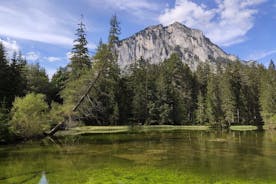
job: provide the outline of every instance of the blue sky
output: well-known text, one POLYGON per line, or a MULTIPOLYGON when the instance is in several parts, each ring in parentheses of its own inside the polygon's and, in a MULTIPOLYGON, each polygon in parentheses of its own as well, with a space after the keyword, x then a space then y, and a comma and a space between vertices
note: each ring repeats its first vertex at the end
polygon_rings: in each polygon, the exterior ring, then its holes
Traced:
POLYGON ((202 30, 204 34, 228 53, 235 55, 244 60, 255 60, 266 65, 270 59, 276 60, 276 0, 135 0, 51 0, 12 0, 6 1, 2 0, 0 6, 0 40, 4 43, 8 53, 20 50, 30 63, 40 62, 41 66, 45 67, 50 77, 59 66, 64 66, 69 62, 68 58, 75 35, 75 30, 80 19, 80 15, 84 14, 84 22, 87 27, 87 33, 89 44, 89 49, 92 55, 97 44, 101 38, 106 42, 109 28, 109 20, 112 15, 116 13, 121 23, 122 34, 120 38, 125 38, 148 26, 159 24, 168 25, 173 22, 178 21, 190 27, 202 30))

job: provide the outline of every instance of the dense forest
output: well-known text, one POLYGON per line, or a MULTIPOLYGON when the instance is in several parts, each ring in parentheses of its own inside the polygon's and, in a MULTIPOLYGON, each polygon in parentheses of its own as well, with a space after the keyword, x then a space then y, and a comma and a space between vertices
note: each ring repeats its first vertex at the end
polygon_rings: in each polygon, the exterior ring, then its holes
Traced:
POLYGON ((196 71, 192 71, 189 66, 183 63, 177 53, 172 54, 170 58, 157 64, 153 64, 148 60, 141 58, 126 68, 121 69, 117 61, 116 46, 119 42, 120 28, 117 17, 113 16, 110 21, 110 30, 107 43, 100 42, 94 56, 90 56, 88 52, 85 25, 80 22, 76 31, 76 38, 73 45, 70 63, 64 68, 59 68, 50 81, 45 71, 39 64, 29 65, 20 53, 15 53, 13 57, 9 59, 2 44, 0 42, 0 142, 4 142, 19 138, 28 138, 38 136, 44 131, 52 127, 64 118, 68 118, 68 126, 72 126, 77 123, 88 125, 162 125, 166 124, 175 125, 209 125, 219 128, 226 128, 232 125, 255 125, 261 128, 263 124, 276 122, 276 69, 272 60, 268 67, 253 62, 249 63, 238 61, 213 60, 205 63, 199 63, 196 71), (82 96, 93 81, 93 87, 89 92, 77 112, 71 112, 72 108, 82 96))

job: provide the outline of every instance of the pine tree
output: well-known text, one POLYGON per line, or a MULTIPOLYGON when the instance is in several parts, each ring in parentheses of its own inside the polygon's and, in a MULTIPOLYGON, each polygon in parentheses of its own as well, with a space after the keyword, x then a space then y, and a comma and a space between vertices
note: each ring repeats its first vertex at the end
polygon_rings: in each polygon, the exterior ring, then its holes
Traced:
POLYGON ((224 119, 227 124, 228 127, 235 123, 236 107, 236 102, 234 98, 234 96, 229 79, 228 70, 227 72, 228 68, 226 68, 226 72, 223 74, 222 79, 221 85, 222 95, 222 107, 224 114, 224 119))
POLYGON ((11 80, 10 75, 11 73, 8 60, 7 61, 5 49, 2 43, 0 41, 0 104, 1 102, 0 106, 3 107, 7 108, 8 107, 11 105, 11 96, 13 96, 12 92, 10 88, 10 84, 11 80))
POLYGON ((245 125, 246 123, 257 126, 261 130, 263 125, 263 120, 261 116, 261 112, 260 93, 260 72, 259 67, 254 65, 255 66, 248 67, 244 67, 243 71, 244 70, 246 77, 244 81, 243 94, 245 101, 244 99, 245 108, 244 106, 245 111, 243 116, 244 120, 245 125))
POLYGON ((26 76, 27 80, 27 89, 28 93, 34 92, 35 93, 41 93, 46 95, 48 94, 49 86, 49 80, 47 75, 45 69, 40 66, 39 63, 35 63, 37 64, 27 66, 26 76))
POLYGON ((131 84, 134 96, 133 97, 132 102, 133 118, 136 123, 145 124, 147 120, 148 116, 148 90, 149 86, 148 81, 149 79, 148 74, 149 76, 148 69, 148 65, 149 65, 148 61, 147 61, 142 58, 141 58, 133 64, 130 71, 131 73, 131 84))
POLYGON ((196 121, 202 124, 206 123, 208 120, 206 113, 207 106, 206 103, 206 97, 200 90, 197 97, 197 102, 196 117, 196 121))
POLYGON ((276 114, 276 71, 274 62, 271 60, 267 70, 264 69, 261 75, 261 79, 260 96, 260 100, 262 111, 262 115, 264 119, 267 123, 270 123, 274 121, 273 118, 275 118, 276 114))
POLYGON ((207 95, 206 102, 207 106, 206 110, 208 119, 210 124, 215 126, 218 125, 221 127, 222 127, 223 117, 222 105, 221 92, 219 83, 219 79, 217 75, 218 74, 215 74, 211 73, 208 78, 207 91, 207 95))
POLYGON ((191 123, 193 119, 194 109, 195 105, 193 101, 193 88, 194 88, 193 84, 195 80, 192 73, 190 69, 187 65, 184 65, 177 54, 172 54, 171 57, 163 62, 163 66, 162 78, 164 86, 167 91, 165 92, 167 97, 169 107, 172 107, 172 119, 175 124, 182 124, 191 123))
POLYGON ((121 30, 119 21, 117 20, 117 16, 115 13, 115 16, 114 14, 110 20, 110 28, 108 40, 109 46, 112 48, 119 43, 119 35, 121 34, 121 30))
POLYGON ((196 71, 196 76, 197 80, 196 85, 197 83, 197 102, 196 117, 196 121, 200 123, 206 123, 208 120, 208 118, 206 114, 207 105, 206 103, 207 89, 208 77, 210 72, 210 68, 208 64, 203 63, 199 65, 196 71))
POLYGON ((119 122, 120 124, 124 124, 126 125, 134 123, 133 118, 132 102, 133 100, 134 92, 132 88, 131 76, 127 75, 122 75, 119 81, 119 90, 118 94, 119 94, 118 100, 119 114, 119 122))
POLYGON ((102 113, 99 114, 99 119, 101 119, 103 124, 104 123, 108 123, 116 125, 118 123, 119 115, 118 94, 119 88, 118 84, 119 84, 120 71, 118 66, 117 61, 114 57, 113 53, 110 50, 106 44, 103 44, 94 57, 93 72, 97 73, 101 72, 101 75, 99 79, 96 87, 98 92, 97 103, 101 105, 102 109, 102 113))
POLYGON ((173 109, 173 100, 171 91, 170 87, 167 82, 164 78, 163 73, 163 67, 162 67, 159 78, 157 78, 157 94, 156 107, 157 105, 159 115, 158 116, 158 123, 162 125, 165 124, 174 124, 173 109))
POLYGON ((51 99, 56 102, 61 103, 63 103, 63 99, 60 94, 63 89, 65 88, 67 83, 69 79, 69 73, 66 66, 65 68, 60 67, 57 71, 53 76, 50 83, 51 83, 52 90, 51 93, 51 99))
POLYGON ((268 67, 269 72, 270 71, 275 71, 276 69, 273 59, 272 61, 271 59, 268 67))
POLYGON ((77 37, 74 41, 74 45, 71 53, 72 55, 70 59, 71 61, 72 74, 70 78, 75 79, 79 78, 83 70, 90 68, 91 65, 90 58, 88 50, 88 42, 86 38, 86 30, 85 25, 83 22, 83 16, 80 18, 82 18, 79 24, 75 34, 77 37))
POLYGON ((13 102, 16 96, 22 97, 22 96, 26 95, 27 91, 27 87, 26 68, 27 67, 26 60, 22 57, 21 53, 17 54, 18 53, 14 53, 10 64, 10 76, 9 74, 10 82, 10 88, 12 95, 10 100, 10 104, 13 102))

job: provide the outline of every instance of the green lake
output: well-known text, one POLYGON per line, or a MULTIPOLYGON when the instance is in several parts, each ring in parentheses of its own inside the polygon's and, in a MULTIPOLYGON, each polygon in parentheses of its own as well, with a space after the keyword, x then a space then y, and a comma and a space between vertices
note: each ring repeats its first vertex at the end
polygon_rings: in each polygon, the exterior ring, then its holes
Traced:
POLYGON ((276 183, 276 132, 270 131, 259 132, 255 131, 246 131, 242 132, 236 131, 190 131, 184 130, 162 131, 151 130, 149 131, 131 131, 111 134, 94 134, 78 136, 74 136, 52 140, 48 138, 37 142, 29 142, 16 145, 0 146, 0 184, 95 184, 157 184, 161 183, 168 184, 180 184, 191 183, 200 184, 217 183, 215 184, 250 183, 254 184, 263 183, 276 183))

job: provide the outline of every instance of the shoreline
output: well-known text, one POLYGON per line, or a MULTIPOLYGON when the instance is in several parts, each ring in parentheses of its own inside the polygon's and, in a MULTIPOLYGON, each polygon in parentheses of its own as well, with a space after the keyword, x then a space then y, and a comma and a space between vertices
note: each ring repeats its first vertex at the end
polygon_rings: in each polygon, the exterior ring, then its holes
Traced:
MULTIPOLYGON (((119 125, 117 126, 83 126, 79 127, 71 128, 70 129, 57 132, 56 136, 71 136, 82 135, 95 134, 116 133, 121 133, 131 131, 137 132, 158 131, 174 131, 178 130, 197 131, 204 131, 219 130, 211 127, 212 126, 202 125, 139 125, 133 126, 119 125)), ((220 130, 239 131, 258 131, 258 130, 257 126, 247 125, 236 125, 228 128, 222 129, 220 130)))

